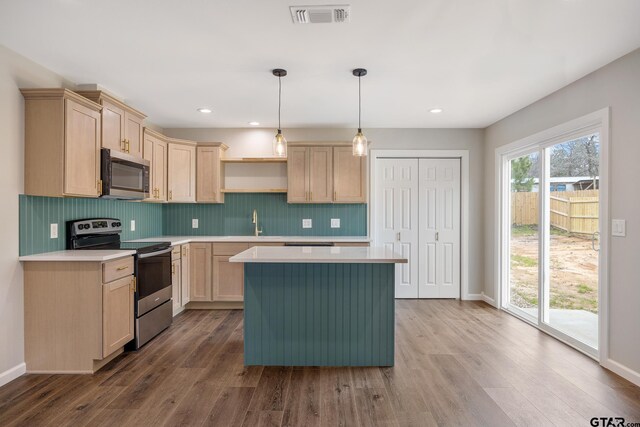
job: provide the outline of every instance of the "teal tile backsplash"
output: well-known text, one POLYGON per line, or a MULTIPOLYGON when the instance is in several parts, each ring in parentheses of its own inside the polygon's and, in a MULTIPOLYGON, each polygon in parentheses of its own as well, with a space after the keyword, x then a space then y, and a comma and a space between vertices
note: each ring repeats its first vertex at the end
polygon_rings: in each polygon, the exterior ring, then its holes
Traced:
POLYGON ((253 209, 258 209, 259 223, 264 235, 327 236, 367 236, 367 204, 287 204, 286 194, 226 194, 224 204, 155 204, 102 199, 58 198, 20 195, 20 256, 66 249, 65 221, 93 217, 113 217, 123 220, 124 228, 121 239, 126 240, 166 235, 253 235, 251 216, 253 209), (57 239, 49 239, 49 228, 51 223, 58 223, 59 235, 57 239), (330 228, 330 218, 340 218, 342 227, 336 229, 330 228), (314 226, 310 229, 302 229, 303 218, 311 218, 314 226), (199 229, 190 228, 193 217, 199 219, 199 229), (131 219, 136 219, 136 231, 131 232, 129 226, 131 219))
POLYGON ((367 236, 367 204, 288 204, 286 194, 278 193, 238 193, 225 195, 225 204, 169 204, 164 206, 164 224, 163 231, 165 235, 252 235, 255 227, 251 222, 252 210, 257 208, 260 227, 263 231, 263 235, 272 236, 276 235, 291 236, 367 236), (334 229, 330 228, 330 218, 340 218, 342 227, 334 229), (313 228, 309 229, 302 229, 302 220, 306 218, 312 219, 313 228), (199 228, 194 230, 191 226, 193 218, 199 219, 199 228))
POLYGON ((123 240, 143 238, 162 235, 163 221, 163 206, 159 204, 153 204, 103 199, 61 198, 20 195, 20 256, 66 249, 66 221, 71 220, 96 217, 118 218, 123 220, 124 230, 121 236, 123 240), (59 228, 58 239, 50 239, 50 223, 57 223, 59 228), (136 231, 130 231, 130 220, 136 220, 136 231))

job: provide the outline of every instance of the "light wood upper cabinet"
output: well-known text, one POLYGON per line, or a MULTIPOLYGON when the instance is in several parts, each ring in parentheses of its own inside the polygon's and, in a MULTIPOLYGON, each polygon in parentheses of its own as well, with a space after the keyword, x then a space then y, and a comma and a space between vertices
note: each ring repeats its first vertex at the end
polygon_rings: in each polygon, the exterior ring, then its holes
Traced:
POLYGON ((122 347, 134 338, 134 280, 133 276, 128 276, 103 285, 103 352, 102 356, 106 357, 122 347))
POLYGON ((101 123, 100 116, 101 106, 71 91, 64 89, 21 89, 25 102, 25 194, 56 197, 65 196, 94 197, 99 196, 100 162, 99 151, 101 136, 101 123))
POLYGON ((308 201, 309 183, 309 150, 305 147, 288 147, 287 170, 287 181, 288 179, 287 200, 290 203, 305 203, 308 201))
POLYGON ((366 203, 366 183, 367 179, 366 164, 366 158, 353 156, 351 144, 343 143, 328 143, 315 145, 311 143, 290 143, 288 150, 287 168, 288 176, 288 203, 366 203))
POLYGON ((212 301, 212 243, 191 243, 189 246, 189 274, 190 292, 189 297, 190 301, 212 301))
POLYGON ((100 90, 94 90, 90 91, 78 91, 79 94, 103 106, 102 115, 102 147, 131 154, 132 155, 142 157, 143 153, 143 132, 145 115, 110 95, 100 90))
POLYGON ((168 187, 167 201, 171 202, 196 202, 196 144, 192 142, 169 139, 168 150, 168 173, 167 177, 168 187))
POLYGON ((332 201, 333 195, 333 177, 332 172, 333 162, 332 147, 309 147, 309 196, 308 201, 312 203, 328 203, 332 201))
POLYGON ((143 157, 150 162, 150 197, 144 201, 160 202, 167 201, 167 173, 168 151, 168 144, 164 136, 145 127, 144 132, 143 157))
POLYGON ((366 194, 366 157, 357 157, 352 154, 352 148, 347 146, 333 147, 333 182, 334 196, 333 201, 339 203, 365 203, 367 199, 366 194))
POLYGON ((199 143, 197 147, 197 152, 196 157, 197 161, 196 174, 196 201, 203 203, 224 203, 224 195, 221 191, 224 185, 224 172, 221 160, 224 154, 227 149, 226 145, 219 143, 199 143))

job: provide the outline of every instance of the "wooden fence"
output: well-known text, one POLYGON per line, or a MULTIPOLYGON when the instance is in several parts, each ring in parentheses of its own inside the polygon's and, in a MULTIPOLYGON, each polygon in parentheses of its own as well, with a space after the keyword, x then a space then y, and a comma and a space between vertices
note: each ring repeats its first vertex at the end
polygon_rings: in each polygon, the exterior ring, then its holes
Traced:
MULTIPOLYGON (((571 233, 586 234, 591 234, 598 231, 599 205, 599 190, 584 190, 583 191, 561 192, 550 192, 550 221, 552 226, 571 233)), ((512 225, 538 225, 539 192, 517 192, 511 194, 512 225)))

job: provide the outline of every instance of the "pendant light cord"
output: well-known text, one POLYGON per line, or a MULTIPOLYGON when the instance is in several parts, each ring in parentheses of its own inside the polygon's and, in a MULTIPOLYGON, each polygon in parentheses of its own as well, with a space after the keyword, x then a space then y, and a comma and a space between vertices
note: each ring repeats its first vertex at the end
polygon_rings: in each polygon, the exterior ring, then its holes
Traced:
POLYGON ((359 117, 358 126, 359 131, 360 133, 361 125, 361 76, 358 76, 359 97, 358 116, 359 117))
POLYGON ((281 128, 281 118, 280 120, 281 112, 281 78, 282 77, 278 76, 279 82, 279 87, 278 114, 278 129, 280 132, 281 128))

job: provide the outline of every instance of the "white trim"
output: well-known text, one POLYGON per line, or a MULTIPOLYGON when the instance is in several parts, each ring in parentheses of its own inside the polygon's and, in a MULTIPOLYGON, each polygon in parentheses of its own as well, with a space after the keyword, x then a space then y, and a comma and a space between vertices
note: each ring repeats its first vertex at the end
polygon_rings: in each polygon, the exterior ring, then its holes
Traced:
POLYGON ((611 359, 607 359, 600 364, 605 368, 617 374, 638 386, 640 386, 640 373, 633 370, 611 359))
POLYGON ((496 308, 500 308, 496 305, 496 301, 495 299, 488 296, 483 292, 481 293, 482 299, 482 300, 488 304, 489 304, 496 308))
POLYGON ((26 373, 26 365, 24 362, 20 364, 1 373, 0 374, 0 387, 5 385, 26 373))
POLYGON ((461 235, 461 299, 466 300, 470 299, 469 288, 469 218, 470 214, 469 197, 469 184, 470 180, 469 169, 469 150, 463 150, 383 150, 379 149, 377 150, 370 150, 370 160, 368 169, 370 173, 368 230, 368 234, 375 242, 374 229, 372 226, 375 220, 375 210, 371 206, 375 206, 374 199, 376 184, 375 164, 378 158, 461 158, 461 222, 462 226, 461 235))
POLYGON ((483 294, 468 294, 466 299, 464 300, 475 301, 483 301, 484 299, 484 298, 483 294))
MULTIPOLYGON (((498 308, 504 308, 504 294, 505 290, 502 286, 509 273, 504 271, 509 267, 503 264, 504 257, 502 251, 505 246, 505 222, 509 217, 509 210, 508 203, 503 203, 504 187, 510 183, 504 173, 506 160, 506 156, 516 156, 530 152, 533 147, 541 150, 564 140, 579 136, 590 130, 599 129, 600 135, 601 164, 599 172, 600 188, 605 190, 600 193, 600 217, 599 221, 600 237, 599 291, 598 358, 601 365, 609 362, 608 356, 609 342, 608 332, 609 316, 609 264, 610 260, 609 241, 609 213, 610 207, 609 196, 610 186, 609 175, 610 107, 602 109, 519 140, 496 148, 495 153, 495 204, 496 220, 494 250, 496 257, 494 261, 494 294, 498 299, 498 308)), ((567 343, 583 351, 574 343, 567 343)), ((549 331, 533 325, 546 332, 551 333, 549 331)), ((555 337, 564 341, 555 334, 550 334, 555 337)))

